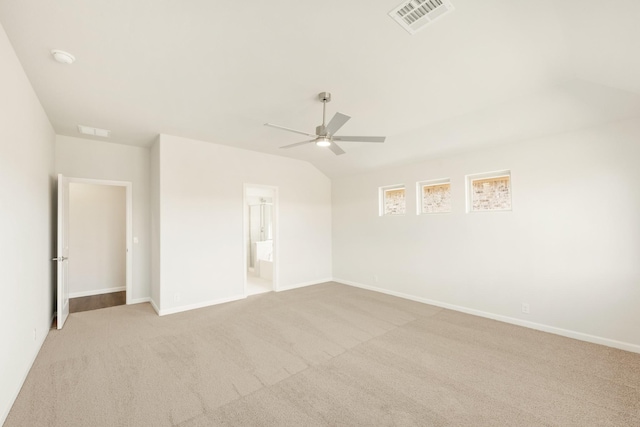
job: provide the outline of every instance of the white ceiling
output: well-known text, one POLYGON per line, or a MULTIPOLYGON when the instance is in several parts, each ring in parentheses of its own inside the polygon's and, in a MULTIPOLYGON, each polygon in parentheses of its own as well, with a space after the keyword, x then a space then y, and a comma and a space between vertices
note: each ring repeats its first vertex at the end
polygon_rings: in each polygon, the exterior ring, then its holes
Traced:
POLYGON ((401 2, 394 0, 326 0, 320 3, 291 0, 225 2, 206 0, 121 0, 99 1, 73 0, 0 0, 0 19, 54 127, 58 134, 76 136, 78 123, 112 130, 111 142, 146 146, 161 132, 311 161, 328 176, 338 176, 484 145, 516 141, 640 115, 640 2, 636 0, 614 0, 605 3, 593 0, 451 0, 457 10, 412 37, 386 14, 401 2), (318 92, 330 91, 334 98, 328 105, 328 119, 336 110, 353 117, 338 133, 345 135, 387 135, 386 144, 341 143, 347 154, 338 157, 312 144, 287 150, 277 147, 309 138, 262 126, 266 121, 312 133, 323 117, 318 92), (72 52, 78 60, 71 67, 54 62, 49 52, 52 48, 72 52))

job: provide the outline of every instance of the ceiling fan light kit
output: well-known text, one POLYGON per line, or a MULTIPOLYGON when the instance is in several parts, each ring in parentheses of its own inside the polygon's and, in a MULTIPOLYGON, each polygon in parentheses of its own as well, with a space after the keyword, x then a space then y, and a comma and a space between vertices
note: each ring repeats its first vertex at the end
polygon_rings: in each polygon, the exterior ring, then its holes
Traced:
POLYGON ((325 137, 319 137, 315 142, 317 146, 322 147, 329 147, 331 144, 331 140, 325 137))
POLYGON ((281 126, 268 123, 264 125, 279 129, 312 137, 313 139, 283 146, 279 148, 286 149, 310 143, 314 143, 319 147, 327 147, 336 155, 340 155, 346 153, 334 141, 349 141, 360 142, 383 143, 387 137, 381 136, 334 136, 337 131, 350 119, 350 116, 337 112, 328 124, 326 124, 326 103, 331 101, 331 94, 328 92, 321 92, 318 96, 323 105, 323 119, 322 124, 316 127, 315 134, 312 134, 281 126))

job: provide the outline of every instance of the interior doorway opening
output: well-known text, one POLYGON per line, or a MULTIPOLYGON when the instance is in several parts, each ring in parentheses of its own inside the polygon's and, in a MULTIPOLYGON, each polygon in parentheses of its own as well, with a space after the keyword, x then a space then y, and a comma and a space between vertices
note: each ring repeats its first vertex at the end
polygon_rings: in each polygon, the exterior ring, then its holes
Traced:
POLYGON ((275 290, 277 281, 277 255, 276 221, 277 205, 277 187, 246 184, 244 188, 244 226, 245 270, 245 295, 253 295, 275 290))
POLYGON ((56 318, 56 329, 62 328, 70 312, 83 311, 131 302, 133 292, 132 285, 132 220, 133 216, 132 203, 132 182, 74 178, 58 175, 57 238, 57 256, 52 260, 57 261, 56 276, 57 297, 56 318), (72 307, 74 301, 80 303, 80 307, 72 307))
POLYGON ((126 304, 126 188, 122 186, 69 182, 69 283, 70 313, 86 311, 126 304))

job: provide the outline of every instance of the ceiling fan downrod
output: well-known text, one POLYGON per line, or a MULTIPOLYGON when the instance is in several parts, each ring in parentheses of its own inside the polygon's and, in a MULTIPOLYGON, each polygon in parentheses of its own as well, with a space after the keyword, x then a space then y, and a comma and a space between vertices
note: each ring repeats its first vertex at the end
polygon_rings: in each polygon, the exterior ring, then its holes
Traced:
POLYGON ((326 127, 326 104, 331 101, 331 94, 328 92, 321 92, 318 96, 323 104, 323 118, 322 125, 316 128, 316 134, 319 136, 327 136, 326 127))

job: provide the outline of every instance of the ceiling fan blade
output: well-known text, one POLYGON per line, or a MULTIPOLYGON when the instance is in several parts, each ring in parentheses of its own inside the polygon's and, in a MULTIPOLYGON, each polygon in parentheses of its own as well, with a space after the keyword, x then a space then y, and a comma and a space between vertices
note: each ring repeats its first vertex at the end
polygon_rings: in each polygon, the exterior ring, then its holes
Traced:
POLYGON ((331 139, 339 141, 349 141, 364 142, 381 143, 385 142, 386 137, 382 136, 336 136, 331 139))
POLYGON ((345 154, 345 151, 334 142, 332 142, 330 146, 328 148, 336 155, 340 155, 345 154))
POLYGON ((337 112, 326 127, 326 130, 329 135, 332 135, 340 129, 350 118, 350 116, 345 115, 341 113, 337 112))
POLYGON ((313 142, 316 140, 314 139, 311 140, 299 142, 284 146, 279 147, 279 148, 284 149, 286 149, 302 145, 313 142))
POLYGON ((304 135, 309 136, 315 137, 317 135, 313 134, 310 134, 306 132, 293 129, 277 125, 269 123, 265 123, 264 125, 280 129, 287 131, 304 135))

